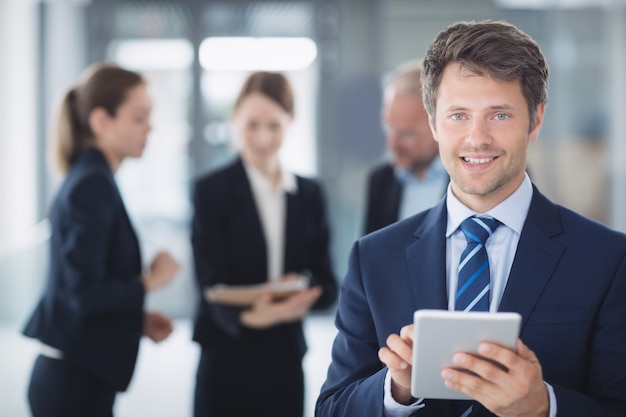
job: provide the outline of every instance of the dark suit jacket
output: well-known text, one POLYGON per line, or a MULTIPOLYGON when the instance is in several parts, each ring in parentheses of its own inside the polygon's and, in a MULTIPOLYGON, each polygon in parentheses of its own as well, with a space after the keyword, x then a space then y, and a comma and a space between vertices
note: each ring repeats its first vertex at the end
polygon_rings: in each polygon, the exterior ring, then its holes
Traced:
MULTIPOLYGON (((217 283, 232 284, 253 284, 267 281, 267 257, 265 240, 260 219, 249 182, 241 160, 237 159, 234 163, 197 181, 194 192, 194 212, 192 236, 197 282, 201 291, 217 283)), ((337 291, 336 281, 332 271, 329 253, 329 232, 325 211, 325 202, 319 185, 311 179, 297 177, 297 194, 287 193, 287 210, 284 264, 284 272, 296 272, 310 275, 312 285, 323 286, 323 293, 313 308, 326 308, 335 302, 337 291)), ((263 331, 255 331, 241 327, 239 323, 240 308, 210 303, 201 297, 195 324, 193 338, 206 348, 227 348, 239 343, 288 343, 295 354, 302 356, 306 349, 301 323, 282 324, 263 331)))
MULTIPOLYGON (((365 234, 375 231, 398 221, 403 190, 403 185, 397 178, 395 174, 393 165, 386 163, 375 168, 369 175, 367 185, 365 234)), ((447 185, 442 190, 442 198, 445 193, 447 185)))
POLYGON ((395 176, 394 169, 391 164, 387 163, 374 169, 369 175, 367 185, 365 234, 379 229, 396 222, 399 217, 399 212, 400 202, 402 195, 402 185, 395 176))
MULTIPOLYGON (((626 416, 626 236, 550 202, 534 188, 531 204, 499 310, 519 312, 523 318, 520 338, 536 353, 542 365, 544 380, 554 387, 559 416, 576 417, 605 416, 626 416)), ((418 309, 447 309, 445 233, 447 215, 445 200, 436 207, 360 239, 352 249, 348 271, 341 289, 336 322, 339 332, 333 347, 333 359, 317 405, 317 417, 359 415, 382 416, 383 381, 386 370, 376 355, 390 333, 398 333, 401 327, 412 322, 413 312, 418 309)), ((459 417, 451 411, 455 401, 426 400, 426 407, 413 415, 428 417, 459 417)), ((472 416, 493 416, 481 406, 475 406, 472 416)))
POLYGON ((139 279, 142 267, 139 245, 110 168, 101 152, 93 147, 83 152, 68 173, 52 205, 49 218, 51 226, 49 273, 44 294, 24 330, 24 334, 63 351, 65 359, 101 379, 116 390, 125 390, 129 384, 134 368, 142 331, 144 288, 139 279))

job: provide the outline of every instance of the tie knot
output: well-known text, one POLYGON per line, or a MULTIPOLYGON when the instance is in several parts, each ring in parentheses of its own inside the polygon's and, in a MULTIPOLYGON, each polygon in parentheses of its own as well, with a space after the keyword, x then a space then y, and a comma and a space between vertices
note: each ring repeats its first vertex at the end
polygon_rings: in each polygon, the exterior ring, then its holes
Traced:
POLYGON ((497 220, 493 218, 488 218, 472 216, 463 221, 460 227, 464 234, 468 242, 472 242, 479 243, 484 245, 487 240, 501 223, 497 220))

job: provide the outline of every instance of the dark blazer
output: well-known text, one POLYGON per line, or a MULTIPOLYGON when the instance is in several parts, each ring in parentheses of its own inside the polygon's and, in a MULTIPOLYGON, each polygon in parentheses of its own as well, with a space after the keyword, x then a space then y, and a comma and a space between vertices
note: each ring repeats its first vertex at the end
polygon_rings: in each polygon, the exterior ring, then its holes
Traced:
MULTIPOLYGON (((519 312, 523 318, 520 338, 536 353, 542 366, 544 380, 554 387, 559 416, 576 417, 603 416, 626 416, 626 270, 626 236, 551 202, 534 188, 532 200, 499 310, 519 312)), ((447 309, 445 232, 447 215, 445 200, 436 207, 360 239, 351 252, 349 268, 341 289, 336 320, 338 334, 333 347, 333 359, 317 405, 317 417, 357 415, 382 416, 383 381, 386 370, 380 363, 377 353, 390 333, 398 333, 401 327, 412 322, 413 312, 418 309, 447 309)), ((458 417, 459 412, 452 412, 455 401, 425 400, 426 407, 413 415, 428 417, 458 417)), ((471 416, 485 417, 494 415, 476 405, 471 416)))
POLYGON ((369 175, 367 185, 365 234, 375 231, 396 222, 399 217, 399 210, 403 187, 396 177, 394 172, 394 168, 391 164, 387 163, 374 169, 369 175))
MULTIPOLYGON (((260 219, 249 182, 241 159, 237 159, 234 163, 197 181, 194 192, 194 215, 192 229, 192 239, 197 281, 200 291, 217 283, 232 284, 253 284, 267 281, 267 256, 265 240, 260 219)), ((336 299, 337 287, 329 255, 329 231, 325 211, 325 203, 320 186, 311 179, 297 177, 297 193, 287 193, 287 210, 284 264, 283 272, 296 272, 309 275, 312 285, 323 286, 323 292, 313 308, 319 309, 329 307, 336 299)), ((239 323, 240 308, 209 303, 201 296, 192 338, 206 348, 224 348, 250 340, 263 340, 268 343, 285 341, 291 345, 294 353, 300 356, 304 355, 306 347, 300 322, 279 325, 261 332, 242 328, 239 323)))
MULTIPOLYGON (((386 163, 377 167, 370 173, 367 183, 365 234, 375 231, 398 221, 403 190, 403 185, 397 178, 395 174, 393 165, 386 163)), ((447 184, 442 190, 442 197, 445 195, 447 184)))
POLYGON ((122 391, 126 389, 133 373, 142 331, 144 288, 139 279, 141 272, 140 248, 109 166, 100 150, 92 148, 83 152, 69 171, 53 203, 49 216, 51 226, 49 272, 44 294, 24 330, 24 334, 62 351, 65 359, 99 378, 116 390, 122 391))

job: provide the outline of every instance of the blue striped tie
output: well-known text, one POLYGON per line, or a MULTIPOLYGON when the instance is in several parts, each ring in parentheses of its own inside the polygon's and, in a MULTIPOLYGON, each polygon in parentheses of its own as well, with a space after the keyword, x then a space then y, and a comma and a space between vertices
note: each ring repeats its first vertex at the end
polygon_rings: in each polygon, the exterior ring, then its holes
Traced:
POLYGON ((466 417, 470 416, 473 410, 473 405, 470 405, 463 413, 460 417, 466 417))
MULTIPOLYGON (((473 311, 488 311, 490 300, 490 271, 488 258, 485 246, 487 240, 501 223, 493 218, 481 218, 473 216, 463 221, 460 227, 466 237, 467 245, 460 257, 458 276, 458 284, 454 310, 473 311)), ((473 401, 462 401, 457 405, 465 410, 459 417, 469 417, 473 410, 473 401)))
POLYGON ((470 311, 489 311, 490 295, 490 273, 489 262, 485 246, 487 240, 501 223, 497 220, 492 218, 485 218, 473 216, 463 221, 460 227, 466 237, 467 245, 460 258, 458 277, 458 284, 455 303, 455 310, 470 311))

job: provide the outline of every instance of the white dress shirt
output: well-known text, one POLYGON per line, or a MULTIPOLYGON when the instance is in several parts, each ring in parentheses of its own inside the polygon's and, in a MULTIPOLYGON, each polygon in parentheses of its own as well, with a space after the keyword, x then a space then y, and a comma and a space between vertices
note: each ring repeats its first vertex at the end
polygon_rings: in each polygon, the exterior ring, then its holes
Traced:
POLYGON ((285 228, 286 224, 286 193, 296 194, 297 190, 297 184, 295 175, 285 170, 283 166, 280 167, 281 177, 279 184, 275 184, 255 167, 243 161, 243 165, 250 183, 254 199, 260 219, 266 243, 268 262, 268 277, 270 281, 280 279, 283 274, 285 228))
MULTIPOLYGON (((514 193, 487 213, 476 213, 461 203, 453 193, 449 184, 446 197, 447 213, 448 213, 446 235, 446 273, 448 300, 448 310, 454 310, 454 303, 457 286, 458 266, 461 254, 466 245, 466 240, 459 226, 467 218, 474 215, 486 217, 493 217, 502 223, 487 241, 485 245, 489 259, 491 275, 491 289, 490 312, 496 312, 499 305, 507 283, 521 233, 530 205, 532 197, 532 185, 527 173, 522 183, 514 193)), ((384 417, 403 417, 411 415, 416 410, 424 407, 421 398, 409 405, 403 405, 396 402, 391 395, 391 374, 387 372, 384 388, 384 417)), ((549 392, 550 402, 550 417, 556 417, 556 400, 553 389, 550 385, 546 383, 549 392)))

